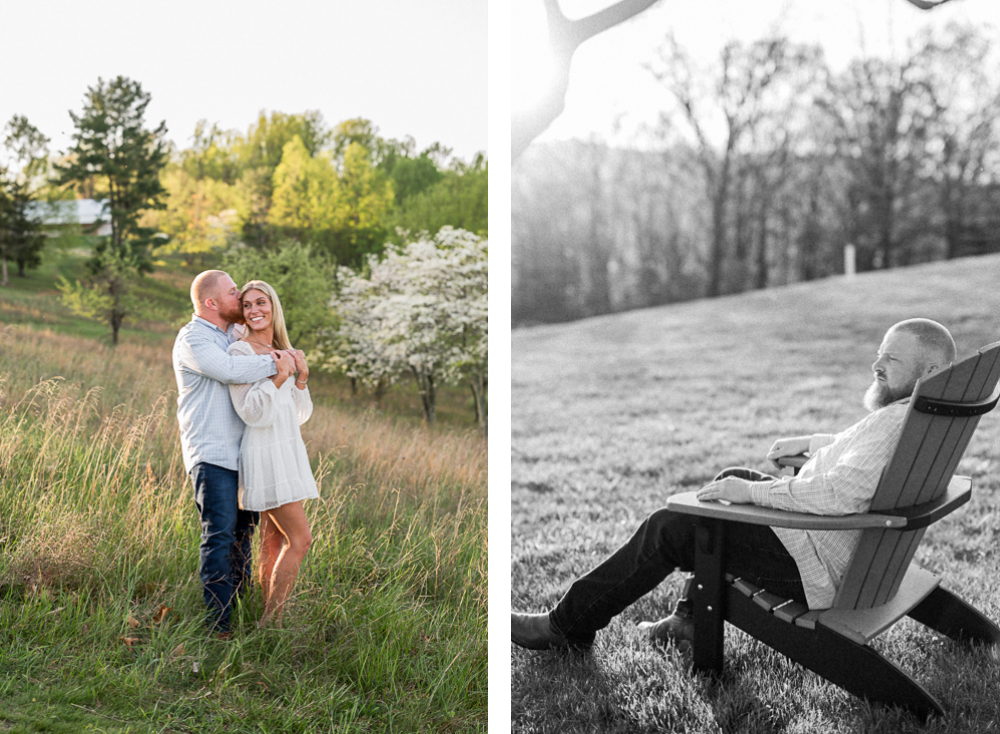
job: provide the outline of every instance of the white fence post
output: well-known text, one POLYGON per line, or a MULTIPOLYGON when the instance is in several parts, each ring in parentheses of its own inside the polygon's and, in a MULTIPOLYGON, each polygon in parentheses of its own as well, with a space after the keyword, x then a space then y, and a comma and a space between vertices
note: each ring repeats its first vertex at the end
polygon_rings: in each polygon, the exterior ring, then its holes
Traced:
POLYGON ((852 278, 856 273, 856 247, 852 244, 849 243, 844 246, 844 273, 847 278, 852 278))

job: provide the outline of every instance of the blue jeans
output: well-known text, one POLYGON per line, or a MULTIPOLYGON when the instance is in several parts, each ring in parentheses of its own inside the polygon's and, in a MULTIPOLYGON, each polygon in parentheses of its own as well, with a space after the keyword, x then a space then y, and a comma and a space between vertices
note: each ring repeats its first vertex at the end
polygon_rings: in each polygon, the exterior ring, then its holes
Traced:
MULTIPOLYGON (((653 589, 676 569, 689 572, 694 570, 696 517, 661 509, 648 516, 630 539, 605 561, 575 581, 550 614, 550 621, 555 630, 574 643, 585 644, 592 642, 597 631, 607 626, 612 618, 653 589)), ((726 571, 785 597, 805 602, 805 595, 797 565, 770 527, 726 522, 726 571)), ((772 478, 752 470, 729 469, 717 476, 733 475, 752 480, 772 478)), ((682 599, 677 605, 682 612, 688 602, 682 599)))
POLYGON ((252 586, 252 535, 258 520, 259 513, 238 509, 238 472, 203 462, 195 465, 190 472, 194 487, 194 497, 201 519, 200 572, 207 611, 207 622, 210 628, 222 632, 229 632, 232 601, 236 594, 252 586))

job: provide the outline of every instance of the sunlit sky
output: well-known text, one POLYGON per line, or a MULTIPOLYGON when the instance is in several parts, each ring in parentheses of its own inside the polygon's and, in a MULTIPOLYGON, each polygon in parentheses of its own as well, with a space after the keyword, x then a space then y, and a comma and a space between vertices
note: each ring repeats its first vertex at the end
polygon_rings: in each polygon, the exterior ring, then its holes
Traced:
MULTIPOLYGON (((669 29, 673 31, 681 45, 701 64, 713 62, 725 42, 734 38, 749 43, 777 29, 796 43, 821 44, 830 65, 837 71, 852 59, 867 55, 900 57, 905 53, 907 41, 924 25, 944 25, 950 20, 972 21, 1000 44, 996 23, 1000 23, 1000 5, 994 0, 955 0, 931 11, 921 11, 904 0, 660 0, 656 5, 624 24, 584 43, 574 58, 565 112, 538 140, 596 136, 625 145, 641 138, 641 125, 654 123, 669 98, 642 64, 653 60, 669 29)), ((545 23, 541 0, 512 0, 513 105, 528 97, 543 72, 535 52, 544 45, 545 23)), ((562 0, 561 6, 568 17, 581 17, 611 4, 610 0, 562 0)))
POLYGON ((73 127, 68 111, 80 112, 87 87, 122 74, 140 82, 153 97, 146 118, 153 126, 166 119, 169 139, 186 148, 199 118, 245 133, 261 110, 295 113, 319 109, 329 126, 354 116, 371 119, 385 138, 414 137, 419 150, 438 140, 466 161, 487 147, 487 0, 280 0, 142 0, 47 0, 40 2, 10 0, 1 12, 3 73, 0 77, 0 127, 15 114, 22 114, 52 140, 52 151, 65 150, 73 127))

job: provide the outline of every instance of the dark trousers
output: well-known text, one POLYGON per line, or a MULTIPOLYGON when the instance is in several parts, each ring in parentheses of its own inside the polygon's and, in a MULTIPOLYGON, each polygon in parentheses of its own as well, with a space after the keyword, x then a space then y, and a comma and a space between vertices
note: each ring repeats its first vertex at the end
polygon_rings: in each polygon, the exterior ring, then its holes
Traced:
MULTIPOLYGON (((630 539, 605 561, 575 581, 550 614, 550 620, 556 631, 575 643, 591 643, 599 630, 607 626, 613 618, 654 588, 676 569, 689 572, 694 570, 696 517, 662 509, 648 516, 630 539)), ((805 596, 797 566, 779 539, 769 527, 739 523, 726 523, 726 571, 785 597, 805 602, 805 596)), ((752 470, 728 469, 717 477, 732 475, 753 480, 772 478, 752 470)))
POLYGON ((258 520, 258 513, 238 509, 238 472, 204 462, 195 465, 191 471, 195 501, 201 518, 200 573, 207 610, 207 622, 210 628, 222 632, 229 631, 232 602, 235 595, 252 584, 252 535, 258 520))

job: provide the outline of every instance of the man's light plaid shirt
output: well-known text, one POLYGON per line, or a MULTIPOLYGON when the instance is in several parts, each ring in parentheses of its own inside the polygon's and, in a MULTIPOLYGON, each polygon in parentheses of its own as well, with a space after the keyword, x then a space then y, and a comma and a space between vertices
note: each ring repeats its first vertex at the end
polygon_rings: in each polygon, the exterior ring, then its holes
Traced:
MULTIPOLYGON (((753 482, 749 485, 753 504, 785 510, 825 515, 843 515, 866 512, 885 468, 897 444, 909 398, 905 398, 874 412, 835 436, 820 434, 813 437, 810 446, 811 457, 796 477, 784 477, 774 481, 753 482)), ((800 573, 808 604, 811 609, 823 609, 832 606, 836 591, 859 540, 861 531, 817 531, 774 527, 774 531, 795 561, 800 573)))
POLYGON ((227 353, 228 346, 236 339, 235 326, 231 325, 226 331, 195 315, 190 322, 180 329, 173 350, 173 365, 178 386, 178 417, 185 470, 189 472, 196 463, 205 462, 236 471, 238 467, 239 451, 245 425, 232 406, 228 384, 252 383, 276 373, 274 361, 270 355, 232 356, 227 353))

